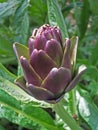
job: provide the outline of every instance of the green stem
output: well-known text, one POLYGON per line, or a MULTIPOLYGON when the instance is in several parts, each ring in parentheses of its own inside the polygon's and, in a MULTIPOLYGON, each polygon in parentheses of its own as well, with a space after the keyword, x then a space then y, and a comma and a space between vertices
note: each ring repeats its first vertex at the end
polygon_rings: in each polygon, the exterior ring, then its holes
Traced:
POLYGON ((74 88, 73 90, 69 92, 69 105, 71 114, 74 115, 75 114, 76 115, 77 114, 76 103, 76 90, 74 88))
POLYGON ((71 129, 72 130, 81 130, 83 129, 79 127, 76 122, 68 113, 64 108, 63 104, 61 103, 63 102, 60 102, 54 105, 54 110, 59 116, 71 129))

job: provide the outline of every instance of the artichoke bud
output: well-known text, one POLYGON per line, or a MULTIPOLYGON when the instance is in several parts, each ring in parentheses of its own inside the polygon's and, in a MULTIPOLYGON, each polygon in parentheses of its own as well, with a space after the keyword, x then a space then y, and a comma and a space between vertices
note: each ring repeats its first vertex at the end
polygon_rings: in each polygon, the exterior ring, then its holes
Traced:
POLYGON ((75 37, 71 39, 67 38, 66 37, 65 42, 63 41, 61 32, 59 28, 57 27, 51 27, 50 25, 46 24, 37 29, 34 29, 32 35, 29 39, 28 43, 28 47, 25 47, 24 45, 17 43, 14 44, 14 50, 23 70, 25 82, 23 84, 23 78, 19 77, 21 78, 16 79, 15 83, 23 89, 32 96, 39 100, 43 100, 50 103, 55 103, 59 101, 64 95, 67 92, 74 88, 76 85, 81 76, 86 69, 86 67, 82 67, 80 66, 79 70, 74 76, 73 68, 75 68, 76 57, 78 41, 78 37, 75 37))

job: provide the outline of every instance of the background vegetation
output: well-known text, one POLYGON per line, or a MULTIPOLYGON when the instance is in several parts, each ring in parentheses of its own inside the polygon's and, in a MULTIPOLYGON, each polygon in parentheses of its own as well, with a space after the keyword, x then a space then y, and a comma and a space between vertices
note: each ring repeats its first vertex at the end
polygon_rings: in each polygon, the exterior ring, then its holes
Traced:
POLYGON ((50 23, 52 25, 58 25, 61 29, 65 37, 79 36, 79 42, 77 60, 77 66, 81 64, 85 64, 87 66, 87 70, 76 87, 76 101, 75 103, 77 107, 74 110, 72 98, 72 94, 70 93, 65 95, 66 102, 64 102, 65 107, 69 112, 72 115, 76 112, 75 118, 82 128, 86 130, 98 130, 98 70, 98 0, 55 0, 0 0, 0 130, 23 130, 27 129, 38 130, 63 130, 63 126, 67 128, 65 124, 56 116, 55 122, 50 112, 47 113, 45 109, 41 108, 41 104, 43 108, 44 107, 42 103, 37 102, 15 85, 13 83, 15 78, 21 74, 18 68, 18 64, 13 49, 13 43, 16 42, 27 45, 28 41, 33 29, 42 25, 46 23, 50 23))

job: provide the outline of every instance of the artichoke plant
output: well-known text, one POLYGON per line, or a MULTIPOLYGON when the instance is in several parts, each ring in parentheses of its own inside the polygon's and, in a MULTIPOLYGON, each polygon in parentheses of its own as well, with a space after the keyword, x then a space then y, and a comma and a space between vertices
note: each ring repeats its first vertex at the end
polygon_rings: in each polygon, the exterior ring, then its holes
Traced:
POLYGON ((19 77, 21 78, 16 79, 15 83, 23 89, 32 96, 39 100, 43 100, 50 103, 55 103, 59 101, 64 95, 65 93, 69 91, 76 86, 77 83, 86 68, 84 65, 80 66, 78 70, 77 71, 75 66, 77 49, 78 41, 78 37, 75 37, 71 39, 67 38, 64 40, 61 33, 60 29, 57 27, 52 27, 49 25, 45 24, 38 29, 35 29, 32 34, 33 35, 29 38, 28 47, 28 48, 25 46, 21 44, 17 43, 14 44, 14 50, 23 70, 24 77, 19 77))

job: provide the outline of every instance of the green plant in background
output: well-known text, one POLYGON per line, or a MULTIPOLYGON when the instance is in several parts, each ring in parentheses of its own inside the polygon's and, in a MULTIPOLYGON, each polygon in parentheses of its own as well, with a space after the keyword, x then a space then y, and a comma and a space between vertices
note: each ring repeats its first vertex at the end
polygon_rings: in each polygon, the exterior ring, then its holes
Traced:
MULTIPOLYGON (((18 0, 13 0, 4 1, 0 0, 0 62, 3 64, 0 64, 0 119, 1 117, 0 125, 0 129, 8 129, 9 123, 6 119, 16 124, 12 125, 18 124, 17 129, 23 129, 24 126, 26 129, 43 130, 65 130, 69 129, 69 127, 73 130, 83 129, 92 130, 97 130, 98 128, 97 119, 98 121, 98 101, 97 103, 98 95, 98 62, 97 57, 98 53, 98 36, 97 32, 98 28, 96 23, 97 23, 98 12, 97 8, 98 4, 97 0, 94 2, 91 0, 82 1, 72 0, 68 1, 64 0, 46 0, 40 0, 36 1, 18 0), (53 26, 58 26, 62 33, 62 39, 66 38, 70 39, 70 37, 74 36, 78 36, 79 38, 77 53, 77 63, 79 63, 75 65, 75 70, 71 69, 73 79, 78 69, 81 64, 85 64, 87 67, 87 69, 80 81, 73 90, 63 95, 63 99, 60 98, 63 93, 65 93, 64 88, 61 83, 62 88, 61 92, 53 97, 52 101, 56 100, 61 99, 59 103, 53 104, 46 103, 43 101, 39 101, 34 98, 28 94, 30 91, 23 87, 28 81, 25 76, 26 82, 23 77, 22 78, 23 73, 19 64, 17 68, 17 63, 13 49, 13 43, 18 42, 22 44, 15 44, 16 52, 18 52, 21 48, 21 54, 19 54, 19 58, 22 55, 28 59, 29 53, 27 57, 28 50, 27 45, 29 37, 31 34, 33 29, 37 27, 38 28, 48 22, 52 27, 49 28, 53 28, 53 26), (24 91, 20 88, 14 84, 15 79, 18 84, 26 90, 24 91), (6 67, 13 73, 11 73, 4 67, 6 67), (22 80, 23 82, 19 82, 22 80), (25 91, 29 91, 27 93, 25 91)), ((33 34, 30 45, 36 40, 36 35, 33 34)), ((73 40, 69 40, 73 46, 76 42, 72 42, 73 40)), ((66 42, 60 42, 61 47, 64 48, 63 44, 61 44, 66 42)), ((72 39, 76 41, 76 37, 72 39)), ((59 55, 63 58, 62 54, 59 55)), ((58 61, 56 61, 56 62, 58 66, 58 61)), ((52 87, 52 93, 54 90, 52 87)), ((33 44, 36 45, 38 42, 33 44)), ((36 98, 38 99, 39 94, 36 98)), ((53 40, 55 38, 52 36, 53 40)), ((68 40, 66 44, 67 45, 68 40)), ((52 56, 53 61, 54 60, 52 56)))

